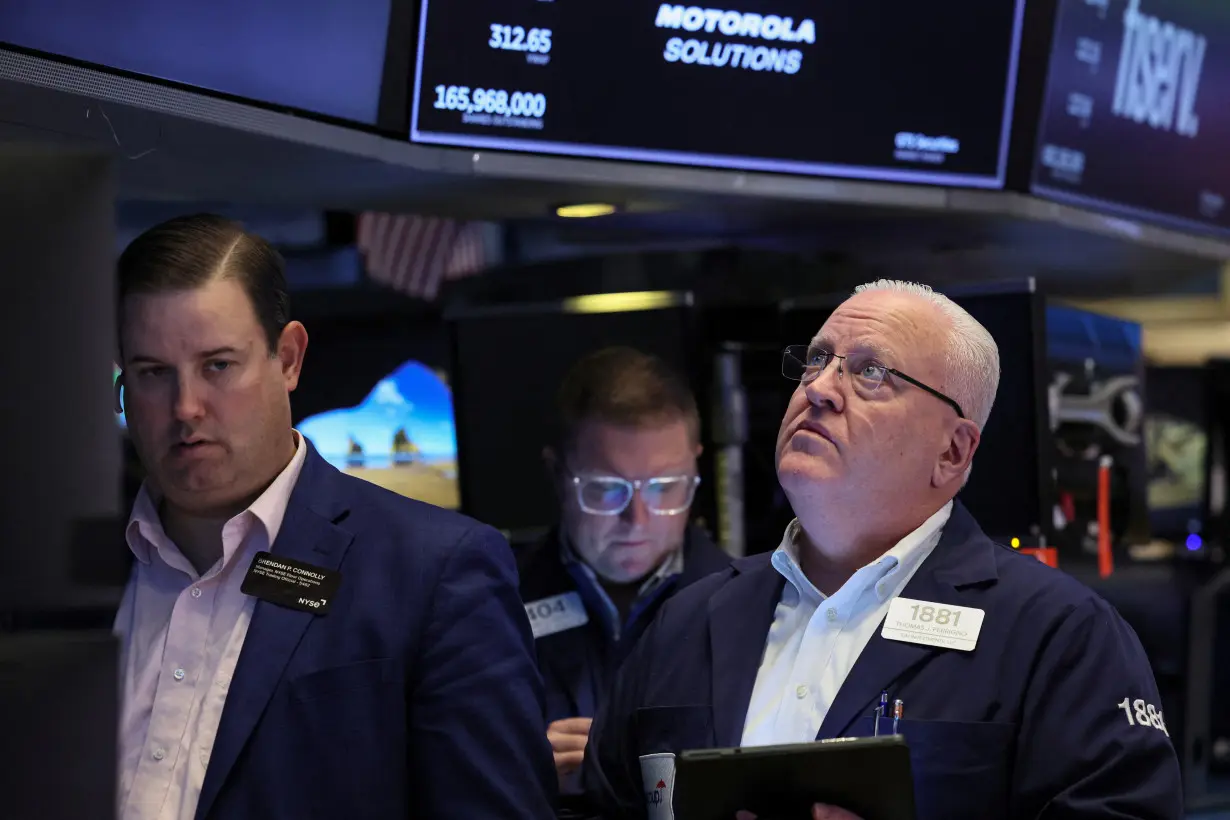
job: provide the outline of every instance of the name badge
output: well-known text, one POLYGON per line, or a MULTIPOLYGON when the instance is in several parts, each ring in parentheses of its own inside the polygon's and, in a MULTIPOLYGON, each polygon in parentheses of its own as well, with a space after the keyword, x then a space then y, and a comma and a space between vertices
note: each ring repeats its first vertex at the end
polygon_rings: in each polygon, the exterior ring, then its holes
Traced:
POLYGON ((340 573, 292 559, 262 551, 255 555, 241 586, 242 593, 282 606, 316 614, 326 614, 341 581, 340 573))
POLYGON ((535 639, 578 627, 588 623, 589 617, 578 593, 574 591, 524 604, 525 610, 531 624, 533 635, 535 639))
POLYGON ((671 753, 646 754, 639 757, 648 818, 652 820, 673 820, 673 791, 675 783, 675 755, 671 753))
POLYGON ((882 638, 969 652, 975 648, 985 613, 981 609, 951 605, 898 597, 892 601, 881 632, 882 638))

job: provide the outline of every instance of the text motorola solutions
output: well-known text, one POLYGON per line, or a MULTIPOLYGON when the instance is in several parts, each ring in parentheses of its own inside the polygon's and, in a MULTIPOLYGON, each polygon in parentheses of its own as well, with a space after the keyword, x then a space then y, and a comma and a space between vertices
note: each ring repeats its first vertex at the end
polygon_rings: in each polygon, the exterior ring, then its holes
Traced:
MULTIPOLYGON (((815 45, 816 40, 816 24, 811 18, 805 19, 796 24, 794 18, 663 3, 658 10, 654 26, 659 28, 763 40, 790 44, 803 43, 815 45)), ((692 38, 672 37, 666 43, 662 58, 667 62, 720 68, 727 67, 795 74, 802 68, 803 52, 799 49, 692 38)))
POLYGON ((592 4, 537 2, 511 5, 501 0, 424 0, 410 137, 420 143, 639 162, 981 188, 1002 187, 1024 0, 955 0, 941 5, 906 4, 886 16, 872 3, 817 4, 800 0, 768 0, 735 8, 671 2, 592 4), (855 71, 870 39, 883 46, 875 72, 855 71), (902 76, 944 77, 900 94, 902 76), (733 107, 740 115, 714 124, 712 114, 733 107), (770 93, 784 82, 790 94, 770 93))

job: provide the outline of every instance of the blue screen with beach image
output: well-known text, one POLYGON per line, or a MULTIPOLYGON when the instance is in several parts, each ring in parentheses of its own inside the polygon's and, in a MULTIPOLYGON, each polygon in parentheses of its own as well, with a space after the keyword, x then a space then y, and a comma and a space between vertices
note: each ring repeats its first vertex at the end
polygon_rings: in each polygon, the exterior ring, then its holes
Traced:
POLYGON ((459 489, 456 476, 457 448, 451 391, 445 375, 411 359, 380 380, 360 404, 314 415, 297 424, 297 429, 313 443, 324 458, 339 469, 400 494, 451 510, 459 507, 459 489))

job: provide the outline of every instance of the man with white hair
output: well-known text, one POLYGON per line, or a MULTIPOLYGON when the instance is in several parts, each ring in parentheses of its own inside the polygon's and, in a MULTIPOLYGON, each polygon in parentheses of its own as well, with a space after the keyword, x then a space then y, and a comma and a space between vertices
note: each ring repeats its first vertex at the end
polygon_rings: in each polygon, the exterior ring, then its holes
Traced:
MULTIPOLYGON (((1183 809, 1179 769, 1149 664, 1134 633, 1109 605, 1070 577, 989 540, 955 497, 966 480, 999 384, 999 354, 991 335, 961 308, 923 285, 881 280, 861 287, 832 314, 810 344, 785 350, 782 374, 799 382, 785 413, 776 447, 778 477, 797 515, 774 553, 747 557, 682 591, 666 604, 624 665, 593 727, 582 779, 595 809, 604 817, 670 817, 674 756, 687 749, 771 745, 899 732, 909 745, 919 819, 932 818, 1181 818, 1183 809), (885 697, 904 714, 875 725, 877 708, 885 697)), ((860 806, 815 806, 813 818, 856 818, 860 806)), ((988 482, 1000 465, 983 465, 988 482)))

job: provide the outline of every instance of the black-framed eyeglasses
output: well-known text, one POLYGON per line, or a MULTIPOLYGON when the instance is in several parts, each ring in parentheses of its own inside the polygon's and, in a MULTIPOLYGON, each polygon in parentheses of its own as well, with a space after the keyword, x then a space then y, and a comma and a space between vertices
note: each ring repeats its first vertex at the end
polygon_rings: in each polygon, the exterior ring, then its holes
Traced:
POLYGON ((833 359, 841 361, 838 367, 838 374, 849 373, 854 387, 863 394, 870 394, 880 387, 887 375, 891 374, 929 393, 952 407, 960 419, 966 417, 959 403, 954 399, 899 370, 886 366, 869 353, 858 353, 843 357, 822 348, 799 345, 791 345, 784 350, 782 362, 782 373, 784 377, 807 384, 816 379, 833 359))
POLYGON ((654 477, 646 479, 630 480, 615 476, 597 475, 575 476, 571 479, 576 491, 579 505, 584 512, 596 515, 612 516, 619 515, 628 507, 636 493, 640 493, 646 509, 653 515, 675 515, 683 513, 689 509, 701 479, 697 476, 683 475, 654 477))

